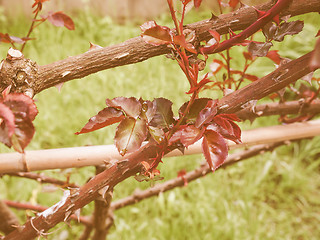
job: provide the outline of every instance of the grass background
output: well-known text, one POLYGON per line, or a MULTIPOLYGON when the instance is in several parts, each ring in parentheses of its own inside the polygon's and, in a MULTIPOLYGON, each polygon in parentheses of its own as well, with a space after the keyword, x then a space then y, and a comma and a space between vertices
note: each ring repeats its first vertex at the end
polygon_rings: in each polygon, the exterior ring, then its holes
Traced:
MULTIPOLYGON (((109 235, 109 239, 265 239, 320 239, 320 181, 319 138, 298 142, 240 163, 190 183, 188 187, 176 189, 115 212, 115 225, 109 235)), ((156 97, 164 97, 173 101, 175 111, 187 98, 188 83, 176 64, 170 60, 160 56, 138 64, 121 67, 97 73, 80 80, 75 80, 64 84, 60 93, 56 88, 47 89, 35 97, 39 111, 35 124, 37 131, 33 141, 27 149, 39 149, 108 144, 113 144, 114 126, 88 134, 78 136, 74 135, 87 121, 92 116, 105 106, 105 98, 112 98, 118 96, 134 96, 152 100, 156 97)), ((38 39, 27 44, 24 55, 42 65, 87 51, 89 47, 89 41, 102 46, 111 45, 139 35, 140 30, 138 25, 128 24, 124 26, 117 25, 108 18, 98 18, 89 13, 81 13, 73 18, 76 24, 76 31, 57 28, 45 23, 35 30, 33 35, 38 39)), ((62 191, 49 185, 41 185, 33 181, 4 176, 0 181, 0 198, 24 201, 50 206, 60 200, 62 191)), ((279 49, 282 56, 292 58, 299 57, 313 48, 320 19, 319 15, 309 14, 303 17, 306 23, 303 32, 293 37, 286 37, 284 43, 276 44, 273 49, 279 49)), ((198 155, 181 158, 167 158, 159 168, 166 180, 175 177, 179 169, 191 170, 203 162, 203 157, 198 155)), ((26 32, 28 22, 21 16, 11 20, 0 13, 0 32, 8 32, 12 35, 21 36, 26 32)), ((82 185, 94 172, 93 166, 88 168, 45 171, 47 175, 65 179, 67 174, 71 174, 72 181, 82 185)), ((116 187, 113 198, 118 199, 133 193, 136 188, 144 189, 150 187, 150 183, 139 183, 132 179, 128 179, 116 187)), ((48 238, 53 239, 75 239, 81 234, 82 226, 68 227, 62 222, 48 238)), ((271 61, 261 59, 252 66, 249 72, 261 76, 275 69, 271 61)), ((252 124, 245 122, 241 124, 243 129, 265 126, 278 123, 276 117, 258 119, 252 124)), ((234 69, 241 68, 242 61, 239 47, 232 51, 234 69)), ((188 22, 210 17, 209 13, 191 14, 188 22)), ((0 59, 5 58, 9 45, 0 44, 0 59)), ((91 213, 93 205, 89 204, 82 211, 83 216, 91 213)), ((212 91, 204 91, 203 96, 214 97, 218 95, 212 91)), ((157 19, 158 23, 168 23, 168 15, 157 19)), ((15 211, 21 218, 21 223, 25 222, 25 212, 15 211)), ((1 146, 0 151, 5 152, 11 151, 1 146)), ((27 212, 31 217, 34 213, 27 212)))

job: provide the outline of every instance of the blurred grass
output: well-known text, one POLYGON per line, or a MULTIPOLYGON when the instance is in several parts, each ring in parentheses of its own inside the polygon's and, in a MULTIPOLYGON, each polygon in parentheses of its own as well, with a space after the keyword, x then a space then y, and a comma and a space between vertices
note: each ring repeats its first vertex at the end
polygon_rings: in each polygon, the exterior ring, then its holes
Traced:
MULTIPOLYGON (((115 212, 115 227, 110 231, 109 239, 271 239, 320 239, 320 205, 320 182, 319 137, 311 140, 305 140, 256 157, 215 173, 191 183, 185 188, 177 189, 115 212)), ((37 132, 28 149, 40 149, 105 144, 111 144, 115 127, 106 128, 93 133, 78 136, 74 135, 85 123, 92 116, 105 106, 105 98, 112 98, 118 96, 132 96, 150 99, 157 97, 164 97, 173 101, 175 111, 188 97, 184 92, 188 90, 188 85, 177 65, 170 60, 160 56, 141 63, 100 72, 80 80, 75 80, 64 84, 60 93, 54 88, 46 90, 36 96, 39 113, 35 122, 37 132)), ((139 35, 140 31, 138 26, 130 25, 122 26, 116 25, 108 18, 98 18, 88 14, 80 14, 74 18, 76 30, 72 32, 43 23, 33 34, 38 40, 29 42, 23 54, 42 65, 87 51, 89 47, 89 41, 102 46, 111 45, 139 35)), ((59 201, 62 191, 50 192, 48 188, 33 181, 3 176, 0 182, 0 197, 21 201, 29 201, 49 206, 59 201)), ((302 34, 292 37, 286 37, 285 42, 277 45, 282 55, 294 58, 312 50, 320 17, 314 14, 310 14, 303 18, 307 22, 302 34)), ((160 167, 161 172, 165 179, 173 178, 180 169, 191 170, 203 161, 203 157, 199 155, 166 159, 160 167)), ((45 171, 45 174, 65 179, 67 174, 71 174, 71 180, 83 185, 94 172, 93 166, 81 169, 45 171)), ((12 35, 21 36, 26 32, 26 20, 21 18, 10 19, 0 16, 0 32, 8 32, 12 35)), ((150 183, 139 183, 132 179, 128 179, 116 187, 113 198, 118 199, 133 193, 136 188, 146 189, 150 183)), ((57 232, 47 237, 51 239, 75 239, 81 232, 82 226, 67 227, 63 224, 59 224, 57 232)), ((252 73, 261 76, 275 69, 271 61, 262 59, 248 70, 252 73)), ((259 119, 251 125, 247 122, 241 124, 244 129, 265 126, 277 123, 276 117, 259 119)), ((233 50, 233 68, 241 67, 242 63, 239 47, 233 50)), ((4 58, 9 46, 0 43, 0 57, 4 58)), ((81 212, 85 215, 92 212, 92 203, 81 212)), ((203 96, 215 97, 213 91, 204 91, 203 96)), ((168 17, 164 16, 157 22, 168 23, 168 17)), ((24 222, 25 214, 21 211, 16 211, 24 222)), ((0 152, 9 151, 1 145, 0 152)))

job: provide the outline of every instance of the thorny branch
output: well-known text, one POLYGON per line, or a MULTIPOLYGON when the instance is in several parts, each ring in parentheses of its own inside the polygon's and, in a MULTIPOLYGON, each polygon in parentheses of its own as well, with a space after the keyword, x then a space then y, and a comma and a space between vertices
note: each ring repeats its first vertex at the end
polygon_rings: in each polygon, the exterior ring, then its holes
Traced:
POLYGON ((72 188, 79 188, 79 186, 73 183, 69 183, 69 182, 56 179, 51 177, 45 176, 45 175, 41 173, 39 174, 31 172, 19 172, 15 173, 9 173, 6 175, 20 177, 35 180, 41 183, 48 183, 58 185, 65 188, 69 187, 72 188))
MULTIPOLYGON (((13 201, 7 200, 3 200, 3 203, 12 208, 26 210, 31 210, 37 212, 42 212, 48 209, 48 207, 42 206, 40 205, 36 205, 28 203, 24 203, 13 201)), ((92 226, 92 222, 87 217, 72 215, 71 214, 70 219, 71 219, 79 222, 87 226, 92 226)), ((1 214, 0 216, 2 216, 1 214)))
MULTIPOLYGON (((142 170, 141 161, 147 161, 157 156, 159 149, 154 145, 147 144, 138 151, 128 155, 126 159, 121 161, 98 175, 82 187, 76 192, 72 194, 66 192, 66 196, 58 203, 45 212, 33 219, 32 224, 40 231, 47 231, 58 223, 62 221, 67 217, 66 214, 70 214, 77 209, 81 208, 98 197, 101 190, 106 192, 106 188, 112 188, 120 182, 142 170)), ((292 61, 279 67, 276 71, 245 87, 221 99, 219 103, 220 110, 224 112, 233 113, 241 109, 241 106, 250 100, 259 99, 273 92, 281 89, 287 85, 299 79, 311 71, 308 66, 309 59, 312 53, 308 53, 300 58, 292 61), (295 67, 296 72, 287 70, 295 67)), ((30 221, 25 224, 23 229, 15 231, 6 236, 4 239, 29 239, 35 237, 39 234, 31 225, 30 221)))
MULTIPOLYGON (((185 182, 190 182, 200 178, 212 172, 211 171, 207 164, 203 164, 203 165, 196 169, 185 174, 183 179, 182 177, 178 177, 174 179, 169 180, 163 183, 155 185, 155 186, 150 188, 143 191, 137 191, 132 195, 116 201, 111 204, 111 209, 116 210, 122 208, 126 206, 134 204, 150 197, 160 195, 158 194, 174 189, 172 188, 180 187, 184 186, 185 182)), ((251 149, 246 150, 230 155, 222 166, 218 169, 227 167, 233 164, 238 162, 249 158, 259 154, 266 151, 271 151, 275 148, 285 143, 282 142, 280 143, 276 143, 268 145, 260 145, 249 148, 251 149)))
MULTIPOLYGON (((155 145, 147 144, 138 151, 128 155, 126 159, 119 162, 102 172, 78 190, 72 191, 68 190, 64 192, 64 196, 61 201, 44 211, 21 227, 7 235, 4 239, 28 239, 33 238, 47 231, 61 221, 66 221, 73 213, 98 197, 107 193, 118 183, 142 170, 141 161, 148 161, 159 154, 159 150, 155 145)), ((37 93, 56 84, 78 78, 81 78, 93 73, 109 68, 143 61, 151 57, 163 54, 169 51, 166 47, 156 47, 145 44, 140 38, 135 38, 121 44, 100 50, 93 50, 78 56, 59 61, 55 63, 40 67, 37 80, 33 84, 33 90, 37 93)), ((308 65, 312 53, 309 53, 296 60, 282 66, 272 73, 251 84, 246 87, 227 96, 219 101, 220 112, 232 113, 240 110, 243 105, 249 101, 253 100, 257 100, 295 81, 310 72, 308 65)), ((221 34, 226 33, 229 29, 236 30, 243 29, 256 20, 255 10, 248 8, 244 8, 234 13, 225 15, 217 19, 210 20, 199 26, 198 36, 200 40, 205 40, 207 36, 204 32, 213 29, 221 34), (219 21, 222 21, 220 30, 218 27, 219 21)), ((315 11, 320 11, 320 3, 316 0, 312 0, 304 1, 300 0, 293 3, 282 15, 295 15, 315 11)), ((271 3, 257 7, 261 10, 266 10, 271 7, 271 3)), ((192 29, 196 24, 187 26, 192 29)))
MULTIPOLYGON (((140 37, 136 37, 119 44, 99 49, 92 50, 82 54, 39 67, 36 81, 32 83, 32 87, 35 94, 58 84, 75 79, 79 79, 102 70, 144 61, 152 57, 162 55, 170 52, 170 49, 165 46, 155 46, 145 43, 140 37)), ((221 34, 228 33, 231 28, 233 31, 242 30, 246 28, 256 21, 257 17, 256 10, 251 7, 244 7, 235 12, 224 14, 216 18, 210 19, 187 25, 186 27, 196 31, 199 41, 207 40, 211 37, 207 30, 214 30, 221 34)), ((284 16, 288 15, 293 16, 310 12, 320 12, 320 2, 317 0, 296 0, 291 3, 289 7, 281 12, 279 16, 284 16)), ((273 5, 273 1, 256 7, 257 10, 265 11, 269 10, 273 5)), ((0 84, 0 91, 2 91, 6 86, 0 84)))

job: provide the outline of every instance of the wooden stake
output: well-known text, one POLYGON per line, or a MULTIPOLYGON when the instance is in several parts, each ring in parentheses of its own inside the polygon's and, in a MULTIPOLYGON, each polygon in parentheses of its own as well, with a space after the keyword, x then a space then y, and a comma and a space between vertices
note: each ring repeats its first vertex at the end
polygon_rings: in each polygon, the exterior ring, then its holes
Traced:
MULTIPOLYGON (((54 149, 44 150, 26 151, 25 154, 11 153, 0 154, 0 173, 8 173, 26 171, 33 171, 51 169, 58 169, 100 165, 106 163, 113 163, 124 158, 120 156, 115 146, 113 145, 103 145, 99 146, 92 146, 68 148, 54 149)), ((242 144, 237 145, 232 142, 229 142, 229 148, 231 149, 253 145, 271 143, 280 141, 293 140, 313 137, 319 135, 320 135, 320 120, 313 120, 313 121, 283 125, 260 128, 252 130, 244 131, 242 135, 242 144)), ((201 140, 185 150, 185 155, 197 154, 201 154, 201 140)), ((179 156, 183 154, 179 151, 175 150, 165 156, 168 157, 179 156)))

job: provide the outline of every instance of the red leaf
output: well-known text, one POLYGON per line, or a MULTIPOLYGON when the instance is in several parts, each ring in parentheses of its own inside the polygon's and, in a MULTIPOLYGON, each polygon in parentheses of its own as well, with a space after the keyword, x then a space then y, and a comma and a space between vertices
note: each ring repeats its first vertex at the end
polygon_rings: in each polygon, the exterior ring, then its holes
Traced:
POLYGON ((131 117, 136 118, 140 115, 142 108, 142 106, 139 100, 133 97, 128 98, 126 97, 117 97, 111 100, 109 99, 106 99, 106 103, 109 107, 113 107, 123 111, 126 115, 131 117))
POLYGON ((270 42, 252 42, 254 41, 250 42, 248 46, 248 50, 252 55, 253 56, 263 57, 266 56, 269 50, 272 45, 272 43, 270 42))
POLYGON ((280 64, 281 60, 281 58, 279 54, 278 55, 278 50, 272 50, 268 52, 266 56, 267 57, 272 60, 272 61, 278 65, 280 64))
POLYGON ((194 0, 194 4, 195 8, 199 8, 201 4, 202 0, 194 0))
POLYGON ((196 119, 195 123, 195 127, 199 128, 205 124, 206 124, 212 121, 217 112, 217 101, 215 100, 209 100, 205 108, 202 109, 196 119))
POLYGON ((165 138, 165 134, 164 131, 160 128, 155 127, 151 126, 148 126, 148 129, 151 136, 159 145, 165 138))
POLYGON ((35 132, 35 129, 33 124, 31 120, 30 119, 26 119, 17 123, 16 121, 16 126, 14 135, 12 136, 11 141, 13 148, 17 151, 21 153, 23 153, 25 148, 31 141, 35 132))
POLYGON ((181 35, 177 35, 179 36, 174 36, 173 38, 174 44, 175 42, 178 46, 179 45, 187 50, 187 51, 197 54, 197 52, 194 46, 190 43, 186 41, 185 36, 181 35))
MULTIPOLYGON (((201 110, 206 107, 209 101, 211 101, 211 99, 207 98, 198 98, 197 100, 196 98, 188 113, 186 113, 185 120, 185 121, 187 124, 191 124, 195 123, 198 116, 201 110)), ((185 102, 180 108, 179 111, 179 115, 180 119, 182 117, 189 102, 185 102)))
POLYGON ((201 138, 203 134, 204 130, 200 130, 192 125, 183 125, 185 126, 180 126, 180 129, 173 134, 169 141, 169 145, 179 141, 183 144, 184 147, 187 147, 193 144, 201 138))
POLYGON ((61 27, 65 26, 66 28, 70 30, 74 30, 75 28, 75 26, 73 20, 67 15, 60 11, 59 12, 49 13, 49 16, 48 14, 47 18, 54 26, 61 27))
POLYGON ((239 0, 229 0, 229 5, 232 9, 233 7, 233 11, 234 10, 239 2, 239 0))
POLYGON ((233 121, 241 122, 239 121, 241 121, 236 114, 220 114, 218 115, 217 116, 233 121))
POLYGON ((246 60, 248 60, 252 61, 253 59, 253 55, 252 57, 251 53, 247 52, 243 52, 243 55, 246 60))
POLYGON ((10 139, 12 135, 13 135, 15 127, 15 119, 14 115, 8 106, 7 106, 2 103, 0 103, 0 120, 1 128, 7 128, 7 134, 6 134, 10 139))
POLYGON ((208 30, 211 35, 213 36, 217 43, 218 42, 219 44, 221 37, 221 35, 216 31, 212 30, 208 30))
POLYGON ((168 44, 172 42, 172 40, 169 28, 164 26, 160 26, 154 21, 149 21, 140 26, 140 27, 142 31, 142 37, 144 41, 151 44, 156 45, 168 44))
POLYGON ((215 116, 213 120, 217 125, 210 125, 210 129, 212 129, 217 132, 219 132, 222 136, 235 142, 236 143, 241 143, 241 130, 237 124, 233 122, 236 121, 240 121, 236 115, 234 114, 220 114, 216 116, 215 116))
POLYGON ((175 120, 174 121, 172 107, 172 103, 170 100, 163 98, 156 98, 155 100, 154 98, 153 104, 155 108, 155 113, 152 120, 151 119, 150 125, 153 126, 160 128, 170 128, 171 124, 173 124, 175 120))
POLYGON ((223 164, 228 154, 228 149, 227 144, 223 137, 218 133, 214 131, 210 130, 207 130, 204 134, 203 140, 202 143, 202 150, 208 164, 210 168, 213 172, 220 166, 223 164))
POLYGON ((146 122, 145 120, 130 118, 132 117, 127 117, 121 121, 117 128, 115 138, 115 144, 120 154, 123 156, 127 153, 132 152, 136 150, 141 146, 142 142, 146 139, 147 135, 147 127, 146 122))
POLYGON ((320 35, 320 30, 319 30, 316 35, 315 37, 319 37, 320 35))
POLYGON ((4 104, 8 106, 15 115, 16 117, 20 116, 25 119, 29 119, 33 121, 38 113, 38 111, 33 99, 21 93, 13 93, 7 95, 4 100, 4 104))
POLYGON ((0 33, 0 42, 7 43, 11 43, 12 41, 8 33, 3 34, 5 33, 0 33))
POLYGON ((251 81, 255 81, 259 79, 257 76, 249 74, 244 74, 244 77, 251 81))
POLYGON ((304 26, 304 22, 302 21, 298 20, 296 21, 288 22, 284 22, 280 24, 275 33, 273 39, 276 41, 283 41, 285 36, 288 35, 293 35, 297 34, 302 31, 302 30, 304 26))
POLYGON ((9 147, 13 146, 15 150, 19 152, 23 152, 25 147, 29 144, 34 135, 35 129, 32 122, 35 118, 38 113, 38 111, 34 103, 33 99, 21 93, 14 93, 12 94, 5 95, 3 103, 9 108, 14 116, 14 123, 15 125, 14 129, 14 133, 10 135, 10 128, 5 128, 1 127, 1 134, 2 141, 9 147), (8 139, 3 139, 3 134, 7 132, 8 134, 8 139))
POLYGON ((124 116, 123 112, 112 107, 107 107, 102 110, 96 115, 89 119, 88 123, 78 132, 74 133, 78 135, 80 135, 79 134, 91 132, 99 129, 113 124, 119 122, 124 119, 125 116, 124 116))

